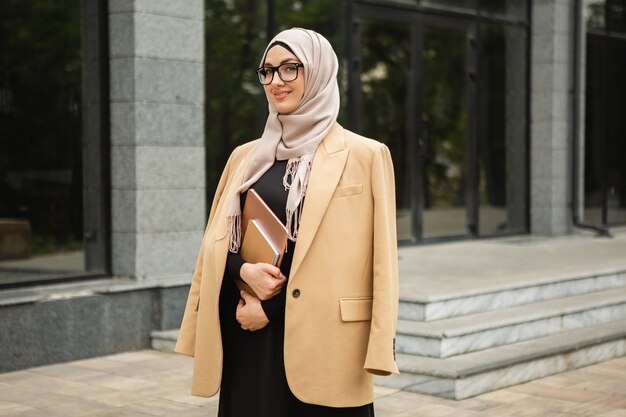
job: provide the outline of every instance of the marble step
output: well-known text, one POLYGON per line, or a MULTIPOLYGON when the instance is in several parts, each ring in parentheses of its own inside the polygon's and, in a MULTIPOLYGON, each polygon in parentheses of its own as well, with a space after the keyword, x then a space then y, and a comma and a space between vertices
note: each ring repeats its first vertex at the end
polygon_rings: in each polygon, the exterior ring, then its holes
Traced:
POLYGON ((509 308, 431 322, 399 320, 396 339, 396 348, 398 352, 431 357, 447 357, 545 336, 562 332, 619 320, 626 320, 626 287, 603 291, 509 308))
POLYGON ((455 399, 463 399, 508 386, 514 385, 626 355, 626 320, 570 331, 535 339, 464 354, 448 358, 432 358, 400 353, 396 357, 401 374, 387 377, 375 377, 375 384, 403 390, 455 399))
POLYGON ((398 313, 399 319, 418 321, 433 321, 527 304, 618 288, 626 287, 626 270, 617 270, 587 276, 563 277, 554 278, 548 277, 525 282, 508 283, 506 279, 495 282, 490 286, 477 289, 473 288, 471 282, 471 277, 468 277, 467 283, 437 296, 421 296, 415 292, 410 296, 401 294, 398 313))
POLYGON ((151 331, 151 346, 153 349, 165 352, 174 352, 174 350, 179 331, 177 328, 173 330, 157 331, 151 331))

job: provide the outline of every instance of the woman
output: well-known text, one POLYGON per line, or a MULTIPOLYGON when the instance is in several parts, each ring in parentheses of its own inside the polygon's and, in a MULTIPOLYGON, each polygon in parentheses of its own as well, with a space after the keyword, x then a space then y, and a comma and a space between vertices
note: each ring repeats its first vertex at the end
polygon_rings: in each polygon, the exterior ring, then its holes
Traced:
POLYGON ((397 259, 393 168, 387 146, 347 131, 335 122, 339 111, 338 60, 328 40, 313 31, 297 28, 281 32, 267 45, 258 73, 269 103, 269 115, 262 137, 233 150, 218 185, 199 253, 176 350, 195 357, 192 394, 209 397, 220 390, 219 417, 319 417, 332 416, 359 417, 374 416, 372 374, 385 375, 398 372, 395 361, 394 340, 397 311, 397 259), (254 188, 289 230, 288 247, 279 269, 268 264, 246 264, 238 254, 241 243, 240 217, 247 189, 254 188), (233 279, 242 278, 260 298, 238 290, 233 279))

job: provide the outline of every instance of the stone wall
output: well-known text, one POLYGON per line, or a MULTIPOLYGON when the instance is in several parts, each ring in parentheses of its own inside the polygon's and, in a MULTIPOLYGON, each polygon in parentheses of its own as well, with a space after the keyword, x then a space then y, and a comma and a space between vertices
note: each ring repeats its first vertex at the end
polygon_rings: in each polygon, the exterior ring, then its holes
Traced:
POLYGON ((113 274, 143 279, 192 273, 206 220, 204 128, 204 4, 202 0, 169 1, 161 0, 110 0, 109 24, 111 89, 112 249, 113 274))

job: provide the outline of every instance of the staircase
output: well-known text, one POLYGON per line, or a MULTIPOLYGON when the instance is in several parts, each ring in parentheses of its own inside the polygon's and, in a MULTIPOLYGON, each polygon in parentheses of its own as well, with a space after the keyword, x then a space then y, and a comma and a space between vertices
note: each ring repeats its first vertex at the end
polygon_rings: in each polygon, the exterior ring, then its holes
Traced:
POLYGON ((434 300, 401 299, 396 343, 397 359, 401 375, 376 379, 376 384, 404 390, 456 399, 462 399, 500 388, 524 382, 624 355, 626 348, 626 270, 594 276, 566 278, 507 289, 495 288, 460 296, 456 294, 434 300))
MULTIPOLYGON (((399 248, 400 290, 399 318, 396 339, 396 354, 401 375, 374 378, 377 385, 455 399, 463 399, 493 390, 626 355, 626 229, 616 230, 612 239, 583 235, 552 238, 528 236, 405 247, 399 248)), ((172 352, 178 330, 152 333, 153 348, 172 352)))

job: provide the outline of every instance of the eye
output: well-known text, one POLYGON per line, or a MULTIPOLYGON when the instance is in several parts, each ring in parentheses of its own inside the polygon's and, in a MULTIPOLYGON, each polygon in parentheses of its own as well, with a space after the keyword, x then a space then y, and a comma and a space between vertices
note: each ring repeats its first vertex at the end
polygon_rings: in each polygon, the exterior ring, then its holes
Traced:
POLYGON ((286 64, 283 69, 285 73, 289 74, 297 71, 298 68, 297 65, 293 64, 286 64))
POLYGON ((260 75, 264 76, 265 77, 271 77, 273 72, 272 68, 261 68, 259 71, 260 75))

